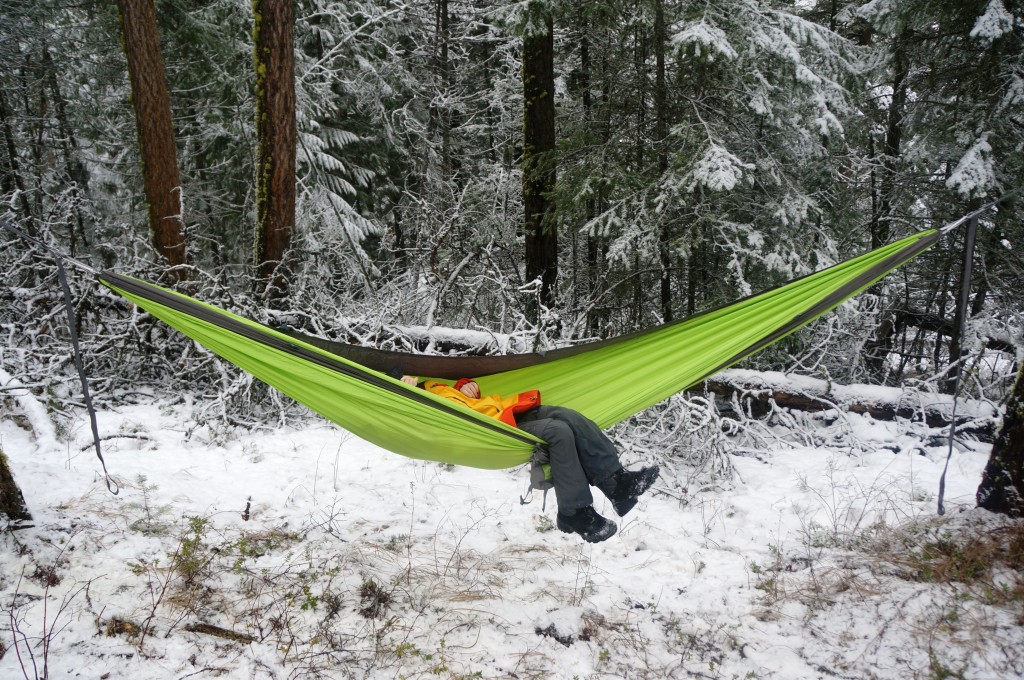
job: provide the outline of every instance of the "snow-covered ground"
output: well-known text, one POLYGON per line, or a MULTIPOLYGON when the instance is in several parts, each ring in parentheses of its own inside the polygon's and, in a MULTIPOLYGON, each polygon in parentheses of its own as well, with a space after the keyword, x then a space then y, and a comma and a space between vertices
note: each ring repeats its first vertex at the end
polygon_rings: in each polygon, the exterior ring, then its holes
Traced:
MULTIPOLYGON (((664 478, 621 523, 617 537, 595 546, 553 529, 554 502, 520 505, 528 477, 526 470, 484 471, 412 460, 393 455, 312 417, 304 427, 259 431, 195 429, 191 407, 156 402, 100 412, 108 467, 123 486, 116 497, 106 491, 85 418, 77 420, 67 440, 34 427, 19 409, 0 417, 0 441, 34 516, 34 527, 4 535, 0 561, 1 677, 62 677, 103 678, 594 678, 640 677, 783 678, 1007 677, 1020 672, 1021 612, 966 596, 963 588, 907 578, 862 546, 914 519, 922 532, 929 529, 946 449, 926 447, 893 424, 849 416, 861 441, 878 442, 877 450, 786 448, 730 456, 732 479, 701 489, 681 461, 663 461, 664 478)), ((946 497, 949 522, 941 531, 999 522, 971 506, 989 448, 978 445, 951 460, 946 497)), ((615 517, 603 497, 597 510, 615 517)))

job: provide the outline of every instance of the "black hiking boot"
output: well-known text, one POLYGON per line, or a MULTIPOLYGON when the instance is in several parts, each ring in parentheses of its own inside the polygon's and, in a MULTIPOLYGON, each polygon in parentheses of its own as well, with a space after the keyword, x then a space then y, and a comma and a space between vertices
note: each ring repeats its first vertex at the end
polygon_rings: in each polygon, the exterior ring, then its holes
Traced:
POLYGON ((611 502, 615 511, 620 517, 624 516, 637 504, 638 498, 652 486, 660 474, 660 467, 656 465, 633 471, 628 471, 622 468, 608 479, 597 485, 611 502))
POLYGON ((558 528, 565 533, 578 533, 586 542, 595 543, 605 541, 617 532, 617 525, 603 517, 594 510, 593 506, 587 506, 578 510, 572 515, 563 515, 560 511, 557 515, 556 523, 558 528))

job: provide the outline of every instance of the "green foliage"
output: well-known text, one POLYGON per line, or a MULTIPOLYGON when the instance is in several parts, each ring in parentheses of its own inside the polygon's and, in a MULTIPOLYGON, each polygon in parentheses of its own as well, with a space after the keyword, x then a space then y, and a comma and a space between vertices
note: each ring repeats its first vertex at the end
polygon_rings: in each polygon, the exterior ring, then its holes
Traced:
POLYGON ((179 546, 176 552, 170 555, 172 568, 183 581, 185 585, 191 587, 197 585, 208 576, 211 562, 213 558, 206 543, 208 531, 210 526, 209 519, 197 516, 188 516, 185 533, 181 536, 179 546))

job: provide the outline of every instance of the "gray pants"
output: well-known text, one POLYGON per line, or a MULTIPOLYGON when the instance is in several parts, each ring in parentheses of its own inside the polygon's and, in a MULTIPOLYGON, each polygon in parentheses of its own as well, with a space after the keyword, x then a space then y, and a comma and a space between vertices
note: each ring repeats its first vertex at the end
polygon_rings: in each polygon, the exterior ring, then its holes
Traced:
POLYGON ((540 406, 516 417, 518 428, 547 441, 553 482, 559 511, 565 514, 573 514, 576 510, 594 504, 590 486, 600 484, 622 468, 615 446, 594 422, 572 409, 556 406, 540 406))

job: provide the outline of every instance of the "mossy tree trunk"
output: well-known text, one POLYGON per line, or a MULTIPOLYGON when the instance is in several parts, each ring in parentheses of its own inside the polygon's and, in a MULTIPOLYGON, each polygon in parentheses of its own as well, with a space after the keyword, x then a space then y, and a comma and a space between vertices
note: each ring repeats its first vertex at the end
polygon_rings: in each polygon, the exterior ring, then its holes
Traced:
POLYGON ((32 516, 28 510, 22 493, 15 481, 5 454, 0 450, 0 512, 5 513, 10 524, 15 524, 32 521, 32 516))
POLYGON ((1024 364, 1022 364, 1012 394, 1007 404, 1002 426, 993 445, 992 451, 976 495, 978 507, 1015 517, 1024 517, 1024 364))
POLYGON ((143 169, 143 182, 149 209, 149 219, 154 247, 172 268, 172 274, 178 281, 187 278, 187 257, 181 205, 181 188, 172 118, 153 0, 118 0, 124 47, 126 55, 143 169))
POLYGON ((287 296, 289 276, 284 261, 294 233, 296 196, 295 172, 296 160, 296 127, 293 36, 294 30, 294 13, 291 0, 253 0, 254 18, 254 57, 256 77, 256 102, 258 155, 257 176, 257 217, 255 259, 260 286, 269 301, 280 300, 287 296))
POLYGON ((555 187, 556 176, 553 42, 553 20, 549 12, 544 18, 545 31, 528 34, 523 39, 524 142, 523 159, 523 180, 525 252, 526 279, 531 281, 541 278, 540 304, 550 307, 553 303, 558 270, 558 242, 553 203, 550 196, 555 187))

